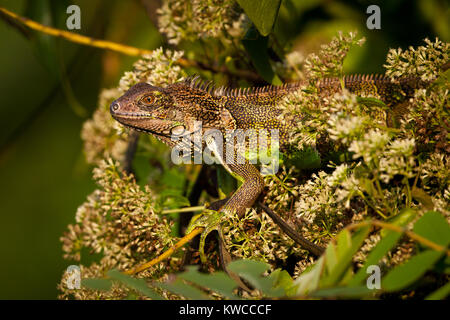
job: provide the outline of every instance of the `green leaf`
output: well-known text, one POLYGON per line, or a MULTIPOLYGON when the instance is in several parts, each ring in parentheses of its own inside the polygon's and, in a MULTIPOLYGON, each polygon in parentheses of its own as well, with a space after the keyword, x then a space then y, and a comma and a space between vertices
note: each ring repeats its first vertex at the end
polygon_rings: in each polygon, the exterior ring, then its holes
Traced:
POLYGON ((443 252, 436 251, 432 250, 427 250, 413 257, 405 263, 395 268, 388 273, 382 280, 381 286, 383 290, 390 291, 397 291, 402 289, 414 283, 418 279, 438 261, 443 254, 443 252))
POLYGON ((377 265, 382 258, 394 247, 403 234, 394 231, 390 231, 376 246, 370 253, 367 259, 362 268, 360 268, 354 277, 349 281, 348 285, 352 285, 351 286, 360 284, 362 281, 366 279, 367 275, 366 271, 369 266, 373 265, 377 265))
POLYGON ((384 110, 387 110, 388 108, 384 102, 378 99, 370 97, 357 97, 357 102, 366 106, 367 107, 373 107, 380 108, 384 110))
POLYGON ((336 248, 337 254, 338 259, 343 257, 348 251, 351 247, 352 243, 352 240, 350 232, 348 230, 344 229, 338 234, 336 238, 337 244, 336 248))
POLYGON ((229 276, 223 272, 216 272, 212 274, 204 274, 197 271, 198 267, 194 266, 188 266, 186 271, 176 276, 180 278, 196 284, 202 287, 209 289, 218 293, 225 297, 232 299, 239 299, 236 295, 233 294, 233 290, 238 286, 235 282, 231 280, 229 276))
POLYGON ((243 273, 260 276, 261 274, 270 269, 270 265, 264 262, 252 260, 240 259, 241 260, 236 260, 231 262, 228 266, 230 270, 236 273, 243 273))
POLYGON ((439 273, 450 274, 450 258, 448 255, 445 259, 439 260, 439 261, 435 266, 433 270, 439 273))
POLYGON ((329 272, 327 276, 321 279, 320 284, 320 288, 326 287, 330 287, 338 284, 345 275, 347 280, 349 279, 348 274, 349 266, 351 262, 353 256, 361 246, 364 240, 367 236, 370 230, 370 226, 365 226, 356 231, 351 238, 349 231, 345 229, 338 234, 337 239, 337 254, 338 260, 335 267, 329 272))
POLYGON ((369 289, 365 286, 358 286, 354 287, 336 287, 332 288, 322 289, 315 291, 310 294, 311 297, 324 298, 354 298, 367 296, 373 294, 373 290, 369 289))
POLYGON ((276 85, 281 85, 282 83, 278 76, 274 72, 271 65, 267 49, 268 45, 268 38, 261 36, 256 28, 251 27, 247 32, 242 42, 249 56, 252 63, 257 71, 266 82, 276 85))
POLYGON ((438 212, 433 211, 429 211, 424 214, 414 225, 413 230, 416 234, 423 236, 429 240, 445 247, 450 244, 450 227, 448 223, 444 217, 438 212))
POLYGON ((310 169, 319 168, 321 164, 321 158, 317 150, 313 148, 309 147, 305 147, 304 149, 300 150, 296 149, 289 153, 286 163, 288 166, 292 165, 299 169, 310 169))
POLYGON ((372 180, 367 178, 363 178, 359 181, 361 181, 361 187, 365 192, 374 197, 378 197, 378 193, 373 184, 372 180))
POLYGON ((172 189, 183 190, 184 185, 185 181, 185 175, 174 167, 174 168, 169 169, 165 169, 162 176, 161 181, 164 185, 170 186, 172 189))
POLYGON ((276 276, 275 287, 278 287, 284 289, 286 296, 294 296, 296 293, 296 287, 294 286, 294 282, 292 278, 286 270, 277 269, 269 276, 274 277, 276 276))
POLYGON ((442 300, 446 298, 450 293, 450 282, 449 282, 443 286, 426 297, 425 300, 442 300))
POLYGON ((161 207, 167 209, 173 209, 187 206, 191 205, 188 199, 182 195, 180 190, 170 189, 166 189, 162 191, 161 191, 159 195, 159 202, 161 203, 161 207))
POLYGON ((320 277, 323 271, 325 259, 323 255, 313 266, 310 270, 306 270, 294 281, 294 285, 296 285, 296 295, 301 296, 306 295, 311 292, 317 289, 319 284, 320 277))
MULTIPOLYGON (((407 225, 410 222, 416 217, 416 211, 410 208, 404 208, 396 215, 390 218, 386 221, 387 223, 402 227, 407 225)), ((381 236, 383 237, 392 231, 385 229, 384 228, 381 232, 381 236)))
MULTIPOLYGON (((352 286, 361 284, 364 279, 366 279, 367 275, 366 271, 369 266, 373 265, 377 265, 382 258, 392 249, 399 240, 403 234, 395 231, 383 229, 380 234, 382 238, 375 247, 371 251, 366 260, 362 268, 360 268, 354 277, 349 281, 348 285, 352 286)), ((388 221, 391 224, 399 226, 404 226, 410 222, 415 217, 416 213, 413 209, 408 208, 402 210, 399 214, 395 216, 388 221)))
POLYGON ((426 209, 431 210, 434 206, 433 202, 430 196, 422 189, 415 187, 411 190, 411 193, 412 197, 423 205, 426 209))
POLYGON ((92 290, 109 291, 110 289, 112 284, 111 280, 107 279, 93 278, 88 278, 86 279, 82 279, 81 284, 82 286, 92 290))
POLYGON ((262 262, 250 260, 237 260, 232 262, 228 265, 228 269, 246 280, 254 287, 260 291, 267 296, 272 297, 280 297, 286 294, 283 288, 275 288, 276 281, 276 277, 272 276, 264 277, 261 275, 268 270, 269 270, 270 266, 269 264, 262 262))
POLYGON ((277 17, 281 2, 281 0, 257 0, 259 1, 251 0, 237 0, 238 3, 256 27, 261 34, 261 35, 266 36, 270 33, 277 17))
POLYGON ((326 249, 325 253, 326 259, 326 265, 328 273, 331 273, 333 269, 334 269, 336 265, 338 260, 335 245, 331 242, 330 242, 326 249))
POLYGON ((209 300, 210 298, 204 293, 200 290, 188 284, 187 284, 180 279, 177 278, 174 282, 166 283, 162 283, 154 284, 157 286, 161 288, 182 296, 188 299, 197 300, 209 300))
POLYGON ((231 195, 236 189, 237 185, 237 182, 235 178, 230 174, 228 172, 225 168, 221 166, 217 166, 217 178, 218 186, 221 192, 223 193, 222 196, 227 197, 231 195))
POLYGON ((107 274, 110 278, 118 281, 122 283, 128 287, 135 290, 148 297, 154 300, 161 300, 163 299, 160 295, 150 288, 144 279, 138 279, 124 274, 115 269, 107 272, 107 274))

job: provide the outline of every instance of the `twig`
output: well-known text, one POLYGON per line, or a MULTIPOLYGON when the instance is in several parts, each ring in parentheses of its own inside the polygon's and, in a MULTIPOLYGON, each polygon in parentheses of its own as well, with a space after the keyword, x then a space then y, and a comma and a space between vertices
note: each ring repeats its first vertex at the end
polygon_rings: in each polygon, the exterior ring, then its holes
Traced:
POLYGON ((166 251, 154 259, 135 268, 128 270, 124 272, 125 274, 132 275, 146 270, 158 263, 166 259, 171 256, 174 252, 183 246, 190 241, 199 234, 203 232, 204 228, 202 227, 197 227, 191 232, 182 238, 174 245, 166 251))
POLYGON ((130 135, 125 155, 124 160, 124 171, 128 174, 134 173, 133 171, 132 164, 134 156, 136 152, 139 138, 140 135, 138 131, 133 130, 130 135))
POLYGON ((146 54, 149 54, 153 51, 133 47, 109 41, 95 39, 75 33, 46 26, 27 18, 20 16, 15 13, 8 10, 4 8, 0 7, 0 13, 34 30, 53 36, 62 38, 69 41, 81 44, 114 51, 133 56, 138 56, 146 54))
POLYGON ((201 62, 197 62, 192 60, 188 60, 181 58, 176 62, 180 65, 184 67, 197 67, 195 68, 211 71, 215 73, 228 74, 226 75, 234 76, 248 80, 254 83, 258 83, 265 84, 266 82, 256 73, 252 71, 243 69, 239 69, 231 71, 226 66, 222 66, 208 65, 201 62))
MULTIPOLYGON (((188 198, 190 205, 193 206, 197 205, 200 198, 201 194, 205 188, 207 180, 206 170, 207 171, 206 166, 202 165, 200 170, 196 178, 193 186, 188 198)), ((188 213, 180 216, 179 219, 178 231, 180 236, 184 235, 190 221, 193 215, 192 213, 188 213)))
POLYGON ((176 209, 164 210, 160 213, 163 214, 180 213, 190 212, 201 211, 205 209, 205 206, 195 206, 193 207, 188 207, 176 209))
POLYGON ((359 228, 365 226, 377 226, 386 229, 405 234, 412 239, 416 241, 437 251, 441 251, 445 252, 447 256, 450 256, 450 250, 445 247, 440 245, 425 238, 411 231, 409 231, 401 227, 391 224, 387 223, 377 220, 369 220, 361 222, 352 224, 346 227, 346 229, 350 230, 359 228))
MULTIPOLYGON (((3 16, 8 23, 14 23, 19 30, 17 24, 21 24, 31 29, 69 41, 85 45, 113 51, 132 56, 141 56, 145 54, 151 54, 153 50, 138 48, 110 41, 96 39, 78 34, 73 32, 63 30, 43 25, 30 19, 21 16, 2 7, 0 7, 0 16, 3 16)), ((232 71, 224 66, 220 67, 206 65, 197 61, 181 58, 175 62, 182 67, 193 67, 201 69, 208 70, 218 73, 222 73, 231 75, 246 79, 253 82, 262 81, 262 78, 257 74, 248 70, 238 70, 232 71)))
POLYGON ((7 14, 2 10, 0 10, 0 17, 2 17, 4 21, 17 30, 25 37, 29 39, 30 37, 30 33, 28 29, 20 22, 19 22, 7 14))

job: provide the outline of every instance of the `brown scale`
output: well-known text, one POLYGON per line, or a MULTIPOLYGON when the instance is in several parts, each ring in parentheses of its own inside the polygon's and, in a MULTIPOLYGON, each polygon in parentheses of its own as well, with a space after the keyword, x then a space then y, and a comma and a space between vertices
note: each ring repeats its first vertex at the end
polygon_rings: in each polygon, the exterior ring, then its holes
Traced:
MULTIPOLYGON (((279 129, 282 142, 287 135, 287 126, 276 119, 281 113, 276 104, 287 94, 294 92, 307 85, 308 81, 303 81, 276 86, 272 85, 261 87, 229 89, 225 87, 215 88, 212 82, 205 83, 197 76, 186 79, 181 86, 185 86, 184 91, 190 91, 190 97, 180 99, 199 107, 203 115, 198 114, 198 118, 208 122, 214 122, 215 115, 209 115, 210 110, 228 110, 235 122, 235 127, 242 129, 279 129)), ((398 105, 413 94, 414 89, 425 86, 429 84, 413 77, 403 78, 394 81, 383 75, 372 74, 368 75, 358 75, 344 76, 342 80, 347 90, 359 96, 375 96, 391 107, 398 105)), ((326 78, 318 80, 313 84, 321 95, 332 95, 341 90, 341 82, 339 78, 326 78)))
MULTIPOLYGON (((201 82, 199 77, 193 77, 181 82, 170 85, 165 88, 159 88, 142 84, 136 85, 111 105, 111 112, 116 119, 124 124, 137 129, 144 129, 147 133, 158 134, 158 128, 170 129, 166 122, 178 123, 181 114, 185 125, 189 130, 193 120, 199 120, 203 122, 203 127, 215 128, 224 131, 228 129, 279 129, 283 140, 289 128, 276 119, 282 113, 276 106, 285 95, 296 91, 311 84, 317 88, 317 92, 322 95, 332 95, 337 92, 341 91, 341 81, 337 78, 331 78, 318 80, 312 83, 304 81, 276 86, 268 86, 255 88, 237 89, 232 89, 224 87, 215 88, 212 82, 207 83, 201 82), (139 104, 132 100, 140 98, 144 94, 157 91, 168 99, 160 99, 157 107, 149 106, 145 112, 135 106, 139 104), (172 119, 168 116, 161 120, 154 117, 162 107, 175 111, 176 119, 172 119), (133 113, 133 117, 123 115, 123 112, 133 113), (139 127, 145 123, 147 127, 139 127), (134 118, 137 113, 140 117, 134 118)), ((348 90, 360 96, 373 95, 378 97, 390 107, 402 104, 407 98, 411 97, 415 89, 422 87, 426 87, 429 83, 413 77, 392 80, 384 76, 376 75, 353 75, 343 77, 343 83, 348 90)), ((244 180, 243 183, 220 210, 234 211, 241 215, 252 205, 264 187, 264 183, 258 169, 250 163, 226 165, 227 169, 244 180)), ((162 135, 162 140, 168 144, 168 137, 162 135)))

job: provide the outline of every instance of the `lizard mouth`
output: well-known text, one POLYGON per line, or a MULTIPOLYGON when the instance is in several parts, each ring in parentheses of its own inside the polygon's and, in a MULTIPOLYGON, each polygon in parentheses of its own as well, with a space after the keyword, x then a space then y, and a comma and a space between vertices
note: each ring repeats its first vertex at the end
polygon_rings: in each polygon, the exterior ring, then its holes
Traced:
POLYGON ((146 129, 139 127, 128 124, 121 123, 127 127, 135 130, 141 132, 154 135, 157 136, 165 137, 169 138, 172 137, 168 134, 166 134, 159 132, 153 131, 149 129, 146 129))
POLYGON ((119 121, 122 119, 127 119, 131 120, 138 119, 152 119, 154 118, 151 114, 141 113, 120 112, 115 111, 111 111, 111 113, 112 117, 118 121, 119 121))
POLYGON ((181 137, 192 134, 193 132, 186 131, 184 125, 177 124, 177 122, 171 120, 154 118, 154 117, 148 114, 120 113, 111 113, 113 118, 123 125, 138 131, 168 138, 175 137, 181 138, 181 137))
POLYGON ((162 137, 168 139, 179 139, 199 132, 201 129, 191 132, 187 130, 184 124, 178 121, 158 118, 149 113, 141 112, 137 113, 131 112, 122 112, 117 110, 119 105, 115 108, 116 103, 113 103, 110 108, 111 116, 117 121, 126 127, 158 137, 162 137))
POLYGON ((161 119, 156 119, 151 116, 152 115, 146 114, 111 112, 112 117, 120 123, 125 126, 141 132, 152 134, 157 136, 161 136, 170 138, 170 121, 165 121, 161 119))

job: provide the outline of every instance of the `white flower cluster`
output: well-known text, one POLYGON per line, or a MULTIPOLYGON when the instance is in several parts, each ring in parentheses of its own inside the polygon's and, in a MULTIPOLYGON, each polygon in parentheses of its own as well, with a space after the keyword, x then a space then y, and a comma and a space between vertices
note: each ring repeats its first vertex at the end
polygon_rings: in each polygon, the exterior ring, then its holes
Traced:
POLYGON ((343 62, 350 48, 355 45, 361 46, 365 42, 365 38, 356 39, 356 32, 351 32, 348 34, 344 34, 340 31, 337 37, 334 37, 330 43, 325 45, 322 45, 319 54, 311 53, 305 61, 305 69, 308 75, 308 78, 320 78, 328 76, 341 76, 343 73, 343 62))
POLYGON ((242 35, 244 28, 248 23, 246 16, 238 11, 238 7, 234 1, 210 0, 164 0, 162 6, 158 11, 159 17, 158 22, 160 32, 166 35, 170 44, 178 45, 182 40, 193 41, 198 39, 223 37, 224 39, 227 34, 233 37, 239 37, 242 35))
POLYGON ((414 139, 396 139, 390 143, 385 153, 385 156, 382 157, 379 162, 380 178, 384 183, 388 183, 395 175, 401 175, 408 178, 412 178, 416 174, 414 170, 415 164, 415 160, 412 155, 415 147, 415 143, 414 139))
POLYGON ((155 86, 162 86, 176 82, 186 75, 184 72, 175 62, 181 58, 185 54, 181 51, 162 50, 164 48, 159 48, 150 53, 152 54, 145 55, 133 65, 133 71, 129 72, 125 72, 124 76, 120 79, 119 86, 120 90, 123 92, 127 91, 130 87, 139 82, 146 82, 155 86))
POLYGON ((305 56, 301 52, 297 51, 293 51, 287 54, 286 54, 284 60, 275 62, 274 67, 275 69, 275 73, 285 79, 297 80, 305 78, 304 74, 301 70, 303 64, 305 60, 305 56))
POLYGON ((348 116, 342 113, 332 114, 328 120, 329 128, 326 130, 330 133, 330 138, 334 140, 339 140, 346 144, 352 141, 356 138, 362 135, 366 128, 367 118, 358 116, 348 116))
POLYGON ((450 43, 445 43, 436 38, 434 42, 428 39, 423 40, 427 45, 415 48, 411 46, 407 50, 397 49, 390 49, 387 56, 387 64, 383 65, 387 69, 386 74, 393 78, 404 77, 408 75, 420 76, 422 80, 434 80, 439 72, 441 67, 450 60, 450 43))
POLYGON ((335 202, 334 195, 334 188, 329 185, 333 183, 329 181, 329 175, 322 171, 317 174, 313 174, 312 179, 301 185, 299 189, 300 199, 295 204, 295 211, 298 217, 302 218, 309 223, 315 223, 316 218, 320 218, 331 214, 331 208, 334 207, 335 202))
POLYGON ((228 216, 224 222, 223 227, 224 239, 228 248, 233 256, 246 259, 250 258, 268 262, 273 262, 279 259, 286 259, 291 252, 298 250, 293 244, 293 240, 283 233, 280 229, 268 215, 264 213, 260 215, 253 209, 248 209, 244 217, 239 218, 235 215, 228 216))
POLYGON ((99 167, 94 169, 94 177, 99 187, 88 197, 86 202, 79 207, 76 213, 76 223, 68 226, 68 230, 61 239, 63 243, 64 258, 80 260, 82 248, 90 249, 94 252, 102 254, 102 264, 106 267, 117 267, 124 270, 138 263, 137 254, 147 255, 150 259, 162 252, 167 245, 172 245, 175 240, 170 236, 171 228, 171 223, 154 212, 152 204, 153 199, 148 186, 142 189, 136 183, 133 176, 126 176, 119 168, 119 163, 109 159, 101 162, 99 167))
POLYGON ((297 179, 293 178, 294 172, 294 166, 288 169, 283 165, 279 171, 276 175, 268 175, 264 177, 265 183, 269 189, 265 199, 265 203, 271 208, 275 210, 281 207, 287 207, 291 202, 294 198, 298 196, 298 187, 297 179))
POLYGON ((370 129, 365 135, 364 133, 363 139, 358 140, 354 140, 350 145, 348 150, 354 153, 353 158, 356 159, 362 157, 365 163, 369 165, 373 161, 378 161, 378 160, 384 152, 386 146, 389 141, 389 137, 387 133, 374 129, 370 129))
POLYGON ((450 186, 450 155, 435 153, 430 156, 430 158, 422 164, 420 177, 424 183, 426 189, 428 185, 437 184, 443 186, 450 186))
POLYGON ((123 160, 124 155, 127 147, 128 140, 128 136, 127 132, 124 132, 121 125, 110 116, 109 109, 110 103, 121 95, 121 91, 115 88, 113 89, 104 89, 100 94, 98 106, 91 119, 87 120, 83 125, 81 133, 81 137, 84 143, 84 150, 87 162, 91 164, 97 164, 105 158, 110 157, 116 160, 123 160))

